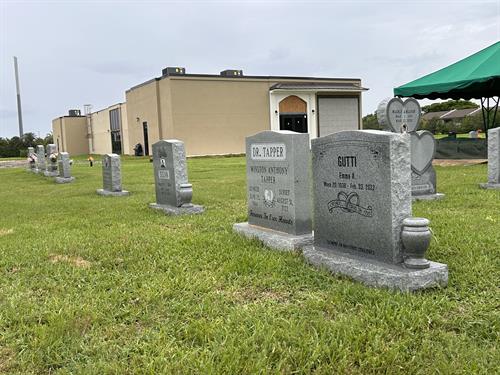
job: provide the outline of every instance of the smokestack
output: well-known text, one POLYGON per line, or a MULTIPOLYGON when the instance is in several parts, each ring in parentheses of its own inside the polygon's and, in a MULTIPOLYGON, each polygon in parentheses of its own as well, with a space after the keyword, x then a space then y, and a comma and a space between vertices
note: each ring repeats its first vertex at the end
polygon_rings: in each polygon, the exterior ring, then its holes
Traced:
POLYGON ((19 137, 22 137, 24 133, 23 129, 22 112, 21 106, 20 89, 17 58, 18 57, 14 56, 14 61, 15 77, 16 83, 17 103, 18 114, 19 130, 19 137))

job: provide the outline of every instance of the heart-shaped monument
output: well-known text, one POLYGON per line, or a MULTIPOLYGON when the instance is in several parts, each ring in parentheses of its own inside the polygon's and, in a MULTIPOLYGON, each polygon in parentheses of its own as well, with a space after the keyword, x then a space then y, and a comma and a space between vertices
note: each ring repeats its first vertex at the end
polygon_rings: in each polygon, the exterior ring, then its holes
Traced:
POLYGON ((436 142, 432 133, 423 129, 422 131, 412 132, 411 135, 411 164, 412 170, 416 173, 420 175, 424 173, 431 165, 434 158, 435 150, 436 146, 436 142))
POLYGON ((421 109, 418 101, 412 98, 409 98, 404 101, 399 98, 395 97, 393 98, 386 98, 380 103, 377 109, 377 117, 380 125, 386 129, 393 132, 401 132, 401 126, 405 123, 407 126, 407 131, 412 132, 416 131, 418 127, 421 115, 421 109))

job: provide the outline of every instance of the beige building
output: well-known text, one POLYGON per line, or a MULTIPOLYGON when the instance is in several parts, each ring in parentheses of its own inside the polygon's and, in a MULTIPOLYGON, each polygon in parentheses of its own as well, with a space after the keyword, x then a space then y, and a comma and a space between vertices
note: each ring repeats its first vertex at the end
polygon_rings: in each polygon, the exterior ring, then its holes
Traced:
POLYGON ((242 70, 227 70, 218 75, 186 74, 184 68, 165 68, 161 76, 133 87, 126 91, 126 103, 120 103, 86 116, 64 117, 53 120, 54 139, 60 139, 60 149, 74 154, 91 152, 101 154, 113 151, 118 153, 133 154, 135 145, 140 143, 146 154, 151 154, 152 144, 161 139, 178 139, 184 141, 188 155, 240 154, 245 151, 245 137, 264 130, 290 130, 307 133, 313 138, 344 130, 361 129, 361 93, 366 90, 361 85, 360 79, 259 76, 244 76, 242 70))

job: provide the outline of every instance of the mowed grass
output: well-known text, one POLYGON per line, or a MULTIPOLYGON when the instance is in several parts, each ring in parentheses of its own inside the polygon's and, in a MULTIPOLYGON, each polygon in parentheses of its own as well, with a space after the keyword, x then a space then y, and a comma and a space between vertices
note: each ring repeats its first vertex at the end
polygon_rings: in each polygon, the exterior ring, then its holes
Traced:
POLYGON ((167 217, 148 208, 148 203, 155 201, 152 165, 145 159, 123 159, 123 188, 133 193, 128 197, 100 197, 94 191, 102 186, 100 164, 92 169, 83 163, 74 164, 75 184, 61 185, 20 168, 0 170, 0 374, 143 374, 176 373, 223 374, 280 373, 358 374, 499 373, 500 192, 479 190, 478 183, 486 181, 486 166, 437 167, 439 191, 447 194, 444 201, 414 203, 414 215, 430 218, 435 236, 427 257, 449 265, 449 286, 445 289, 406 294, 371 288, 308 266, 298 253, 276 252, 231 233, 232 223, 246 221, 245 161, 242 157, 189 159, 189 178, 194 187, 194 202, 207 207, 203 216, 167 217))

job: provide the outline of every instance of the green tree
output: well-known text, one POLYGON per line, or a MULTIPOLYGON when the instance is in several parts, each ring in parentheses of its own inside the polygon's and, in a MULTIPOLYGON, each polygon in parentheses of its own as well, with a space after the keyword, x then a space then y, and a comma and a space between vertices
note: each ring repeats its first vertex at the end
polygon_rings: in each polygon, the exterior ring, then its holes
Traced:
POLYGON ((366 115, 362 118, 363 128, 364 129, 382 130, 382 129, 378 122, 376 112, 375 113, 366 115))
POLYGON ((53 135, 51 132, 47 134, 43 140, 43 143, 46 147, 46 145, 54 143, 53 142, 53 135))
POLYGON ((479 108, 479 105, 467 100, 448 100, 448 101, 430 104, 422 107, 422 111, 426 113, 430 112, 445 111, 449 111, 453 109, 458 109, 479 108))
POLYGON ((429 120, 426 120, 422 119, 419 128, 421 130, 427 130, 435 134, 441 129, 442 129, 444 123, 442 119, 437 118, 433 118, 429 120))

